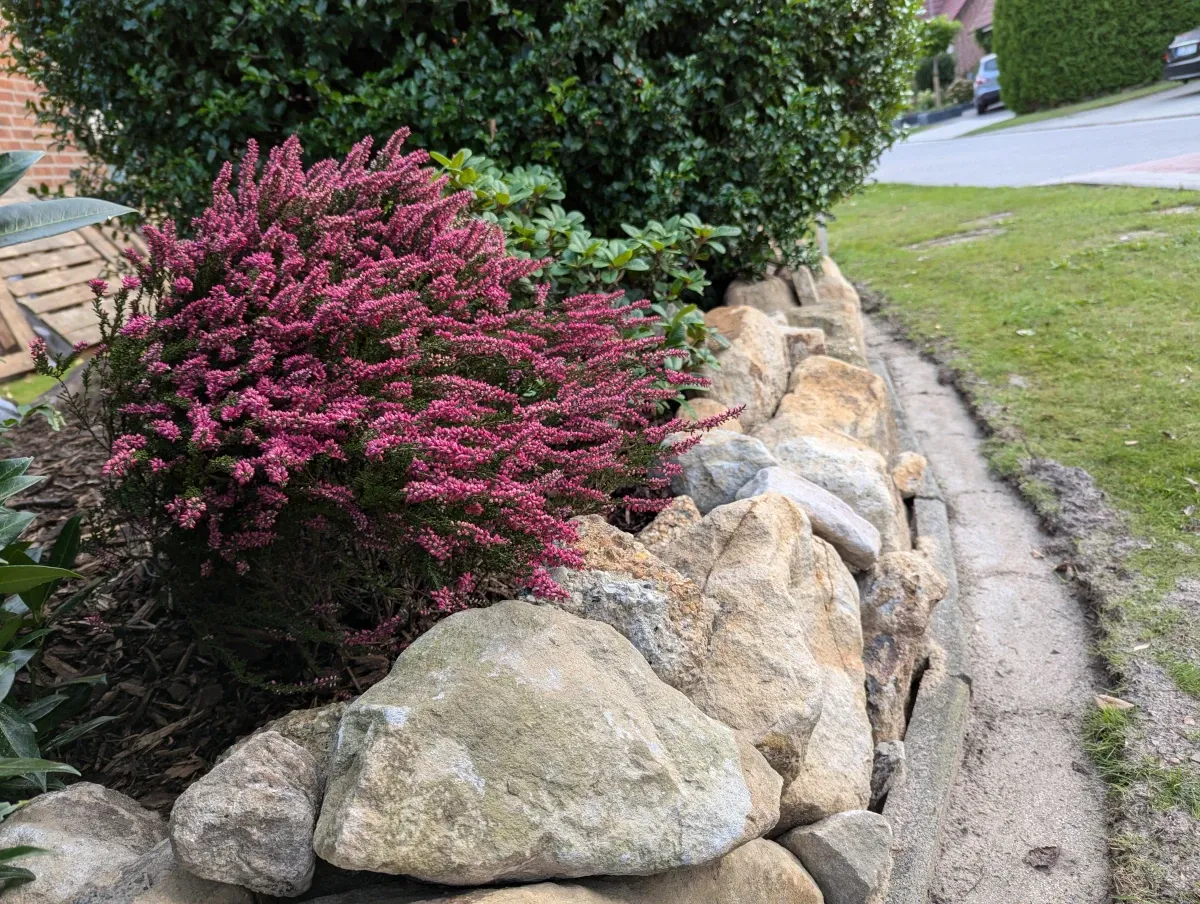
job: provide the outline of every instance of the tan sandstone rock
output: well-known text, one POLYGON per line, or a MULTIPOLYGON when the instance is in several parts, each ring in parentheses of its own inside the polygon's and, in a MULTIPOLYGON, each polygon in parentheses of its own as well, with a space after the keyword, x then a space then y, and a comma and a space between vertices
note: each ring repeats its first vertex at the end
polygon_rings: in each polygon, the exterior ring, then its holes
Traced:
POLYGON ((868 796, 872 746, 863 695, 856 586, 834 549, 813 536, 808 518, 794 502, 774 492, 722 506, 676 538, 661 554, 719 606, 708 654, 690 696, 705 712, 746 733, 785 781, 783 803, 791 815, 779 825, 786 828, 805 817, 816 818, 836 801, 864 807, 868 796))
POLYGON ((861 309, 859 296, 855 288, 843 275, 835 261, 830 256, 823 256, 822 261, 821 274, 816 280, 816 288, 818 297, 821 302, 828 303, 849 301, 861 309))
MULTIPOLYGON (((680 407, 679 416, 682 420, 691 421, 700 421, 723 414, 730 409, 730 406, 707 397, 699 397, 688 400, 687 407, 680 407)), ((741 433, 745 431, 737 418, 729 418, 714 429, 741 433)))
POLYGON ((810 306, 820 302, 817 290, 817 284, 811 269, 801 266, 791 271, 791 280, 794 294, 797 301, 801 306, 810 306))
POLYGON ((148 852, 122 869, 117 877, 111 881, 93 885, 69 900, 69 904, 254 904, 254 895, 248 890, 234 885, 218 883, 199 878, 186 870, 176 860, 169 840, 163 840, 148 852))
POLYGON ((662 681, 684 692, 695 682, 707 650, 717 606, 703 597, 696 585, 648 551, 639 539, 608 524, 604 518, 594 515, 574 519, 579 538, 575 546, 584 556, 586 570, 553 569, 552 576, 568 595, 553 604, 577 616, 608 624, 634 645, 662 681))
POLYGON ((921 454, 911 451, 904 451, 897 456, 892 471, 893 479, 903 498, 908 499, 915 497, 920 492, 927 470, 927 460, 921 454))
POLYGON ((629 642, 607 625, 581 619, 553 607, 513 601, 451 615, 402 652, 390 674, 346 709, 314 843, 318 856, 338 867, 413 876, 424 881, 460 885, 594 875, 644 875, 714 860, 774 827, 781 780, 761 763, 747 771, 744 760, 757 756, 728 728, 705 715, 677 691, 662 683, 629 642))
POLYGON ((797 306, 788 281, 776 276, 769 276, 762 280, 756 281, 734 280, 726 290, 724 304, 729 307, 746 306, 754 308, 766 314, 785 313, 797 306))
POLYGON ((815 425, 806 415, 783 411, 768 423, 754 432, 753 437, 760 440, 777 460, 803 477, 838 497, 880 532, 883 553, 911 549, 911 538, 905 507, 883 456, 866 445, 842 433, 815 425))
POLYGON ((713 348, 720 367, 702 374, 711 380, 708 397, 729 407, 744 405, 745 410, 739 419, 744 429, 752 429, 770 418, 787 388, 788 351, 780 326, 766 314, 753 307, 718 307, 704 315, 707 325, 717 330, 730 342, 726 349, 713 348))
POLYGON ((847 435, 869 446, 889 461, 898 453, 898 431, 886 384, 882 378, 869 369, 852 365, 828 356, 811 356, 800 362, 791 372, 788 392, 781 401, 778 413, 801 416, 815 424, 847 435))
POLYGON ((867 675, 868 707, 877 742, 902 739, 906 729, 906 708, 910 693, 914 668, 924 644, 923 640, 932 609, 947 593, 947 582, 924 551, 892 552, 881 557, 864 581, 862 596, 862 622, 865 642, 863 657, 867 675))
POLYGON ((702 519, 702 514, 691 497, 684 495, 674 497, 668 505, 656 515, 653 521, 637 535, 638 541, 653 553, 655 548, 669 542, 693 524, 702 519))
POLYGON ((787 344, 789 355, 789 364, 793 368, 807 357, 814 355, 827 355, 826 338, 823 329, 792 326, 788 325, 783 330, 784 337, 787 344))

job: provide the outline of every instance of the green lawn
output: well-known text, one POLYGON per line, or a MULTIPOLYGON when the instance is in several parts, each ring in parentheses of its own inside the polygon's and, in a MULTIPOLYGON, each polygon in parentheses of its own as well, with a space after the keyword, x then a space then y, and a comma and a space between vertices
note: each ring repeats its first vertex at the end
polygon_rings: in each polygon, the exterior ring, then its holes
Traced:
MULTIPOLYGON (((918 341, 935 347, 969 378, 971 390, 1006 438, 988 444, 994 467, 1019 479, 1019 461, 1034 454, 1086 469, 1129 518, 1142 547, 1125 561, 1140 580, 1104 612, 1106 639, 1101 649, 1119 673, 1143 657, 1158 664, 1184 692, 1200 699, 1200 619, 1165 604, 1163 597, 1184 577, 1200 577, 1200 193, 1074 186, 1010 189, 934 188, 888 185, 872 187, 839 208, 829 230, 833 256, 850 279, 869 283, 918 341), (993 231, 959 243, 932 244, 935 240, 974 231, 993 231)), ((1160 802, 1200 816, 1200 772, 1189 764, 1170 768, 1143 758, 1126 764, 1121 772, 1101 768, 1119 792, 1135 776, 1160 802)), ((1092 724, 1088 743, 1093 752, 1124 746, 1124 726, 1092 724)), ((1023 488, 1035 503, 1054 505, 1049 493, 1026 480, 1023 488)), ((1131 882, 1133 860, 1117 858, 1119 875, 1131 882)), ((1157 901, 1156 895, 1134 893, 1121 901, 1157 901)))
POLYGON ((1016 116, 1012 119, 983 126, 960 137, 973 136, 1004 129, 1031 124, 1047 120, 1105 107, 1151 95, 1172 87, 1178 87, 1178 82, 1162 81, 1073 104, 1016 116))

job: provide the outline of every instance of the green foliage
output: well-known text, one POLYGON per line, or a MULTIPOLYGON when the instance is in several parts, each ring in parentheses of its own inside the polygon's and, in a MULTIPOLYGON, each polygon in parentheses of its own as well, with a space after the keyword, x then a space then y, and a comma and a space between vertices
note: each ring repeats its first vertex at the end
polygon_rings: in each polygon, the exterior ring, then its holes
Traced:
MULTIPOLYGON (((107 201, 90 198, 60 198, 51 200, 14 203, 0 206, 0 248, 57 235, 133 212, 130 208, 107 201)), ((6 192, 43 156, 42 152, 17 151, 0 153, 0 194, 6 192)))
POLYGON ((641 228, 621 223, 625 238, 605 238, 593 235, 586 227, 584 214, 565 210, 558 202, 565 199, 562 182, 550 169, 541 166, 519 167, 507 173, 490 160, 463 149, 451 158, 434 152, 431 156, 450 180, 450 188, 470 191, 476 196, 471 210, 481 217, 502 227, 510 254, 549 262, 533 276, 550 283, 552 297, 563 298, 573 295, 620 290, 625 293, 625 302, 649 301, 641 333, 664 335, 667 347, 682 353, 674 362, 676 369, 694 371, 703 366, 719 366, 709 347, 710 340, 720 345, 724 340, 706 325, 703 315, 690 296, 700 297, 710 285, 703 265, 727 251, 725 240, 739 236, 738 227, 705 225, 695 214, 677 215, 663 222, 651 221, 641 228))
POLYGON ((1175 35, 1200 24, 1199 0, 1076 0, 1067 4, 1040 0, 997 0, 994 13, 995 48, 1002 66, 1002 98, 1007 106, 1019 113, 1072 102, 1152 81, 1161 76, 1164 52, 1175 35))
POLYGON ((975 41, 985 54, 990 54, 994 52, 994 32, 992 28, 978 28, 974 30, 973 35, 975 41))
MULTIPOLYGON (((918 66, 914 80, 915 87, 920 92, 933 90, 933 70, 934 58, 930 57, 923 60, 918 66)), ((943 90, 954 81, 955 73, 955 61, 953 56, 944 53, 938 60, 939 75, 943 90)))
POLYGON ((936 57, 947 53, 951 44, 962 30, 962 23, 942 15, 938 15, 921 22, 920 41, 920 50, 923 57, 928 58, 936 57))
POLYGON ((967 79, 957 79, 951 83, 944 93, 944 99, 947 104, 953 105, 972 102, 974 95, 974 90, 973 83, 967 79))
POLYGON ((113 167, 82 183, 140 207, 184 217, 203 208, 215 166, 254 138, 267 147, 298 132, 312 160, 340 155, 364 133, 383 138, 405 124, 419 147, 476 148, 506 167, 550 163, 564 175, 567 190, 593 229, 614 236, 622 223, 661 222, 681 209, 742 230, 730 249, 739 266, 759 266, 781 253, 790 263, 804 260, 811 221, 859 186, 895 135, 891 125, 908 90, 916 44, 918 0, 578 0, 566 3, 543 0, 386 0, 339 4, 323 0, 237 0, 227 3, 162 0, 140 3, 3 0, 15 70, 33 78, 46 90, 37 110, 61 137, 71 133, 95 159, 113 167))

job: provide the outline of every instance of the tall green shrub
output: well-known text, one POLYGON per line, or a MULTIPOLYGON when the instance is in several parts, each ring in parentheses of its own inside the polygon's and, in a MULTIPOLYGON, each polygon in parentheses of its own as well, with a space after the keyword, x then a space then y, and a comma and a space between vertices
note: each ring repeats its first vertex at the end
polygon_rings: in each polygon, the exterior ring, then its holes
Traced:
POLYGON ((741 263, 765 261, 774 242, 793 261, 813 219, 859 185, 894 136, 891 126, 909 86, 919 0, 378 0, 232 0, 210 4, 191 0, 1 0, 0 5, 15 41, 14 66, 46 89, 38 113, 62 135, 74 131, 85 150, 114 169, 100 187, 111 196, 177 216, 202 209, 214 170, 252 137, 267 146, 298 132, 312 160, 343 153, 364 133, 384 138, 401 124, 411 126, 416 145, 439 148, 472 147, 505 167, 548 163, 565 177, 567 197, 578 199, 591 227, 614 236, 623 222, 644 222, 691 210, 706 222, 738 226, 743 235, 729 257, 741 263))
POLYGON ((993 25, 995 48, 1001 64, 1002 100, 1018 113, 1063 104, 1153 81, 1161 75, 1164 52, 1175 34, 1200 26, 1200 2, 1193 0, 996 0, 993 25))

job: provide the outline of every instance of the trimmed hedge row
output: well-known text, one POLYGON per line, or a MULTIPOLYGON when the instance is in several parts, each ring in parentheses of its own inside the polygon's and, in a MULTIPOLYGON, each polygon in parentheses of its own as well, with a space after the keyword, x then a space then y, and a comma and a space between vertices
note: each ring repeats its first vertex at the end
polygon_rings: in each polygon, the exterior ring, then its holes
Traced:
POLYGON ((1018 113, 1069 103, 1153 81, 1161 76, 1164 51, 1176 34, 1200 26, 1200 1, 1185 0, 996 0, 993 26, 996 51, 1001 61, 1003 102, 1018 113))
POLYGON ((708 222, 740 227, 743 237, 729 258, 753 267, 772 257, 772 243, 796 263, 812 219, 858 187, 895 136, 891 126, 909 90, 920 0, 425 0, 231 0, 227 3, 163 0, 152 2, 5 0, 0 4, 15 42, 15 68, 40 83, 47 92, 38 112, 63 136, 73 131, 85 149, 117 172, 86 187, 162 213, 185 217, 202 210, 215 169, 252 138, 267 146, 298 133, 312 160, 343 153, 364 133, 381 138, 410 126, 415 146, 481 151, 504 167, 540 163, 557 170, 594 228, 616 235, 622 222, 644 222, 691 210, 708 222))

